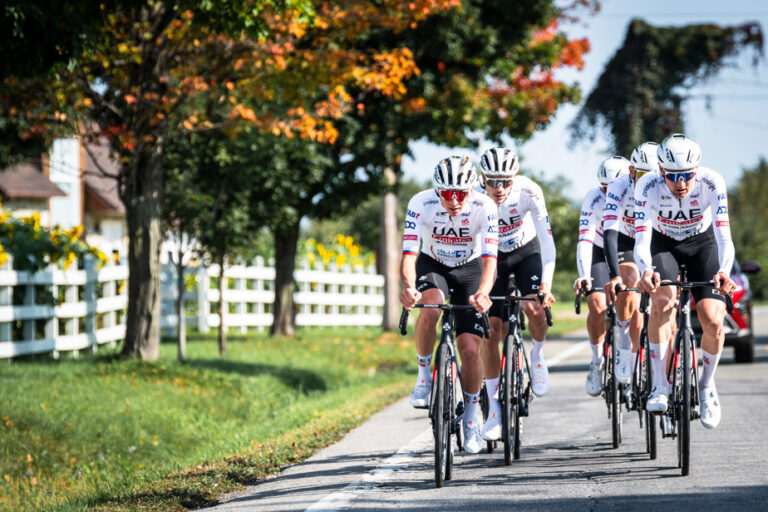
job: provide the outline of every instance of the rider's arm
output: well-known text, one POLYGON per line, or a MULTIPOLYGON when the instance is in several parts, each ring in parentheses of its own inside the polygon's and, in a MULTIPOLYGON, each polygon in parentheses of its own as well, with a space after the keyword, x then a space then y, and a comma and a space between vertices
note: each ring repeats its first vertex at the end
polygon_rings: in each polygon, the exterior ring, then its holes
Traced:
POLYGON ((551 285, 555 268, 556 250, 545 202, 541 189, 536 185, 531 198, 532 207, 531 210, 533 220, 541 250, 542 268, 542 273, 541 280, 542 284, 551 285))
POLYGON ((410 200, 406 210, 406 214, 404 223, 403 242, 402 250, 404 255, 409 254, 419 255, 420 247, 423 216, 419 212, 418 206, 422 202, 418 194, 410 200))
POLYGON ((651 180, 657 179, 649 173, 638 181, 635 191, 635 204, 634 208, 635 220, 635 237, 634 256, 641 276, 648 270, 652 270, 651 240, 652 236, 653 221, 652 210, 652 191, 651 180))
POLYGON ((417 278, 415 264, 417 258, 417 254, 403 252, 401 261, 400 274, 403 288, 408 289, 416 289, 416 280, 417 278))
POLYGON ((616 179, 607 188, 603 219, 604 237, 604 249, 611 279, 619 275, 618 248, 618 237, 620 224, 619 217, 619 213, 625 187, 624 180, 616 179))
POLYGON ((482 270, 480 282, 477 293, 481 293, 485 295, 489 295, 495 281, 497 264, 497 259, 494 257, 484 257, 482 260, 482 270))
POLYGON ((581 211, 579 225, 579 237, 577 245, 577 265, 579 274, 579 278, 589 281, 591 277, 591 271, 592 253, 597 227, 594 221, 595 215, 591 210, 592 206, 593 194, 589 193, 581 205, 581 211))
POLYGON ((729 276, 734 259, 735 251, 730 232, 728 209, 727 192, 723 178, 718 173, 712 177, 715 185, 715 190, 711 191, 712 199, 710 207, 714 226, 714 233, 718 249, 719 261, 719 270, 729 276))

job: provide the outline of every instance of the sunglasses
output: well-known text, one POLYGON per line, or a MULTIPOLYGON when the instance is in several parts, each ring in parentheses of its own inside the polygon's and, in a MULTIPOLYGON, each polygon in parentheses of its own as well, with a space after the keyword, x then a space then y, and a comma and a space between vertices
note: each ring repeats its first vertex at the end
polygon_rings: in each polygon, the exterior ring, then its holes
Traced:
POLYGON ((636 170, 635 173, 635 179, 638 180, 643 176, 649 173, 651 171, 636 170))
POLYGON ((697 171, 677 172, 671 172, 665 170, 665 179, 673 182, 674 183, 681 181, 690 181, 695 175, 697 171))
POLYGON ((463 202, 469 195, 471 191, 457 190, 438 189, 437 191, 441 198, 449 203, 454 196, 458 202, 463 202))
POLYGON ((492 188, 505 188, 510 186, 513 180, 509 178, 498 178, 500 179, 492 178, 486 178, 485 181, 486 186, 492 188))

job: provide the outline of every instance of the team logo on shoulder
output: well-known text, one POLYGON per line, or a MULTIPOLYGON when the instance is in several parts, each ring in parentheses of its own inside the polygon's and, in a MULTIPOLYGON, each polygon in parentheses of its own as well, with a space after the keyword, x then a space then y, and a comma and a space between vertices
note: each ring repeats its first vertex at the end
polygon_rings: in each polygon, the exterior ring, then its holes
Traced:
POLYGON ((467 218, 463 218, 461 222, 462 225, 468 225, 470 224, 470 220, 467 218))

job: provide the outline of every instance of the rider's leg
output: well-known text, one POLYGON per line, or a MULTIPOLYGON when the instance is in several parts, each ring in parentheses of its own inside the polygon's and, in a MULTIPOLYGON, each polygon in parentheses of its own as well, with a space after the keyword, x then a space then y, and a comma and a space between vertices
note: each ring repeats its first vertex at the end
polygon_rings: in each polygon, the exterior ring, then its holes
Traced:
MULTIPOLYGON (((482 339, 480 353, 483 366, 483 374, 486 380, 494 379, 498 379, 500 374, 501 361, 499 344, 506 329, 503 328, 507 325, 498 317, 489 317, 491 337, 482 339)), ((489 394, 494 393, 489 388, 489 394)))
POLYGON ((648 333, 653 371, 653 378, 654 386, 663 391, 667 391, 667 355, 671 333, 670 323, 674 318, 675 308, 674 310, 675 289, 671 287, 659 287, 651 295, 651 311, 649 319, 648 333))
POLYGON ((587 328, 592 348, 592 364, 599 364, 602 360, 602 353, 603 355, 602 344, 605 338, 606 328, 605 315, 607 308, 604 292, 596 291, 587 296, 588 311, 587 322, 587 328))
MULTIPOLYGON (((627 384, 631 382, 637 346, 637 339, 631 339, 631 326, 637 310, 637 294, 633 292, 618 293, 615 306, 616 314, 616 332, 617 338, 615 364, 615 373, 620 383, 627 384)), ((620 276, 627 287, 634 287, 639 279, 635 263, 620 263, 620 276)))
POLYGON ((724 342, 724 335, 723 324, 725 312, 725 305, 721 300, 705 298, 696 303, 696 311, 702 327, 702 332, 701 347, 704 358, 704 363, 700 380, 702 387, 707 387, 713 379, 723 346, 724 342))
POLYGON ((482 421, 479 407, 477 407, 479 394, 481 388, 483 375, 483 367, 479 352, 480 338, 472 333, 461 333, 457 339, 457 347, 461 361, 461 379, 462 389, 465 395, 465 419, 468 421, 477 421, 479 425, 482 421))
MULTIPOLYGON (((420 309, 420 313, 416 321, 415 334, 415 344, 417 353, 418 371, 417 379, 409 401, 413 407, 424 407, 428 405, 429 394, 432 384, 431 362, 436 338, 436 326, 440 318, 441 310, 437 309, 420 309)), ((420 302, 424 304, 441 304, 445 301, 443 292, 437 288, 430 288, 423 291, 420 302)))
MULTIPOLYGON (((521 308, 524 312, 528 320, 528 328, 533 341, 533 348, 531 352, 531 360, 540 360, 542 355, 543 346, 546 339, 548 328, 545 313, 543 308, 538 302, 524 301, 519 304, 521 304, 521 308)), ((525 297, 536 298, 536 293, 526 295, 525 297)))

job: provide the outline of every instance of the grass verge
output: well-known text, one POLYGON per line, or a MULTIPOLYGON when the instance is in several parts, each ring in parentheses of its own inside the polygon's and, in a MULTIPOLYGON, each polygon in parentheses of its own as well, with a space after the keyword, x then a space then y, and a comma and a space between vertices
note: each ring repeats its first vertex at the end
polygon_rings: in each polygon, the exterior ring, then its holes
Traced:
POLYGON ((217 495, 307 457, 318 448, 334 441, 388 402, 406 393, 413 370, 412 340, 370 329, 317 329, 301 331, 295 339, 271 338, 262 335, 230 336, 227 359, 219 359, 213 336, 190 336, 187 364, 176 363, 174 344, 162 344, 160 360, 150 363, 122 360, 109 353, 57 361, 35 358, 0 365, 0 493, 0 510, 83 510, 179 510, 208 503, 217 495))

